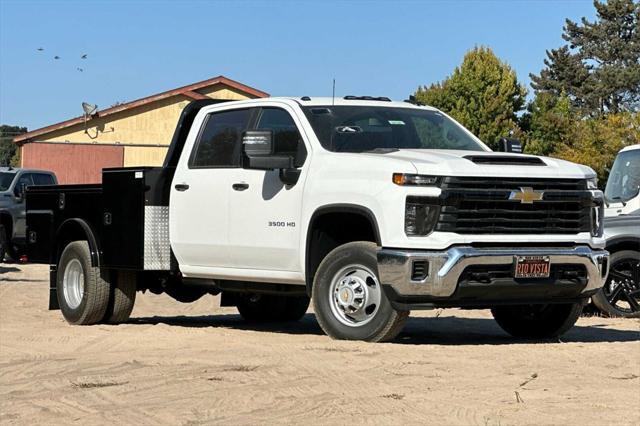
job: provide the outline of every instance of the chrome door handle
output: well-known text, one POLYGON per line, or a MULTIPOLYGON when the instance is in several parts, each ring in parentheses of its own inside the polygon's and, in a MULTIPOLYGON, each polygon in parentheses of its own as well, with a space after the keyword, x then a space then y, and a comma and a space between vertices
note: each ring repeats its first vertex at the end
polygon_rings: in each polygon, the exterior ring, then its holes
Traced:
POLYGON ((249 188, 249 184, 245 183, 236 183, 232 185, 232 188, 237 191, 243 191, 249 188))
POLYGON ((177 184, 174 186, 177 191, 181 191, 181 192, 185 191, 189 189, 189 185, 187 184, 177 184))

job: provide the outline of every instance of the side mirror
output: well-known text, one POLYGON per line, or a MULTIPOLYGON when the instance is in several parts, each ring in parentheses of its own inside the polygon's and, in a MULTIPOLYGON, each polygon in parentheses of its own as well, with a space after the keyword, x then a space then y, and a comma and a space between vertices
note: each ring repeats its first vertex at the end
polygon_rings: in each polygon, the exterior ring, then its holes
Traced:
POLYGON ((22 184, 16 186, 14 189, 14 194, 18 202, 20 202, 24 201, 24 197, 26 190, 26 186, 28 186, 24 183, 20 183, 22 184))
POLYGON ((242 143, 244 162, 244 167, 248 169, 268 170, 293 168, 293 157, 285 155, 274 155, 273 136, 273 132, 269 130, 256 130, 254 131, 247 131, 243 134, 242 143))
POLYGON ((254 131, 248 131, 244 132, 242 140, 243 146, 243 150, 246 156, 250 157, 265 156, 269 156, 273 154, 273 132, 269 130, 256 130, 254 131))
POLYGON ((498 149, 500 152, 519 153, 523 153, 524 148, 521 142, 517 139, 511 138, 507 138, 503 137, 498 140, 499 145, 498 149))

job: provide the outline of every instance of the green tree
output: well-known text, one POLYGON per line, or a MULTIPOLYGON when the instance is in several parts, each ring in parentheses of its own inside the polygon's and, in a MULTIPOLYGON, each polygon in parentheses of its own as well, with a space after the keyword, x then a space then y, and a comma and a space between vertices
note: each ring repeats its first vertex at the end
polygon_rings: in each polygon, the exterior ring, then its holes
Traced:
POLYGON ((571 144, 574 130, 576 124, 575 115, 569 98, 563 92, 558 96, 546 92, 538 94, 533 101, 528 104, 527 111, 521 118, 521 126, 525 134, 525 148, 528 153, 547 156, 553 154, 559 144, 571 144))
POLYGON ((597 118, 575 121, 576 125, 572 130, 570 137, 573 143, 569 144, 562 144, 557 147, 554 156, 578 163, 587 165, 594 169, 598 175, 601 187, 605 184, 608 174, 607 168, 611 166, 615 157, 619 150, 626 146, 640 143, 640 114, 626 112, 615 114, 610 114, 597 118))
POLYGON ((13 138, 20 134, 27 132, 27 128, 18 126, 0 125, 0 166, 5 166, 10 165, 15 166, 19 166, 19 149, 13 142, 13 138))
MULTIPOLYGON (((547 95, 552 95, 557 97, 564 95, 571 100, 573 106, 584 108, 584 99, 589 88, 585 87, 589 78, 589 74, 588 70, 577 55, 572 54, 567 45, 563 47, 546 51, 547 59, 544 60, 545 68, 541 71, 539 76, 530 74, 532 81, 531 85, 536 95, 543 93, 547 95)), ((545 96, 545 102, 551 97, 545 96)))
POLYGON ((628 111, 637 111, 640 105, 640 3, 629 0, 611 0, 602 3, 594 0, 597 16, 593 23, 583 17, 578 24, 567 18, 562 37, 568 44, 558 49, 548 51, 544 69, 537 75, 531 75, 532 85, 536 93, 547 92, 558 95, 564 91, 584 116, 591 116, 628 111))
POLYGON ((443 81, 427 86, 420 86, 415 94, 417 101, 440 109, 453 117, 491 147, 496 147, 498 138, 505 136, 511 131, 519 131, 517 123, 517 113, 522 110, 525 103, 526 88, 519 83, 513 69, 507 64, 503 62, 487 47, 477 47, 466 53, 461 65, 454 70, 453 74, 443 81))

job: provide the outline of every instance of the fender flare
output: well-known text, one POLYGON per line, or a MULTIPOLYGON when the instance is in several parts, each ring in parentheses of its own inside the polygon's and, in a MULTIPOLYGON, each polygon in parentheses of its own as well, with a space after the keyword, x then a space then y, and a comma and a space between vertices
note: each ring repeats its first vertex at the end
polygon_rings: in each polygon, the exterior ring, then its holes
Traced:
POLYGON ((628 244, 635 244, 638 249, 636 250, 640 250, 640 236, 632 234, 621 234, 606 240, 606 245, 605 249, 610 251, 614 247, 622 245, 625 246, 628 244))
POLYGON ((102 261, 100 247, 96 234, 90 225, 85 220, 78 218, 69 218, 61 223, 56 232, 55 240, 60 242, 66 230, 74 226, 79 226, 82 231, 85 235, 89 245, 92 265, 94 267, 100 267, 102 261))
POLYGON ((381 245, 381 240, 380 231, 377 220, 373 212, 368 208, 364 206, 356 204, 338 203, 340 204, 330 204, 321 206, 316 209, 311 216, 308 224, 306 235, 304 258, 305 272, 305 279, 308 295, 310 292, 312 283, 310 281, 310 258, 309 254, 311 244, 312 230, 318 218, 325 214, 334 213, 345 213, 356 214, 361 216, 368 220, 372 227, 376 244, 381 245))

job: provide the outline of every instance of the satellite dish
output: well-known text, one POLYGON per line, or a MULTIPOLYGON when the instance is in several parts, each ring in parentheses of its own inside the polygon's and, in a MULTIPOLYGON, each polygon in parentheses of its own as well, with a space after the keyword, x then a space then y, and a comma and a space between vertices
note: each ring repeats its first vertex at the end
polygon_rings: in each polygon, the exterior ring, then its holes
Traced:
POLYGON ((82 107, 86 116, 91 116, 95 114, 97 110, 97 105, 86 103, 88 102, 82 102, 82 107))
POLYGON ((82 102, 82 106, 84 113, 83 118, 84 116, 84 133, 89 134, 87 124, 87 120, 91 117, 95 115, 97 115, 97 105, 86 103, 88 102, 82 102))

